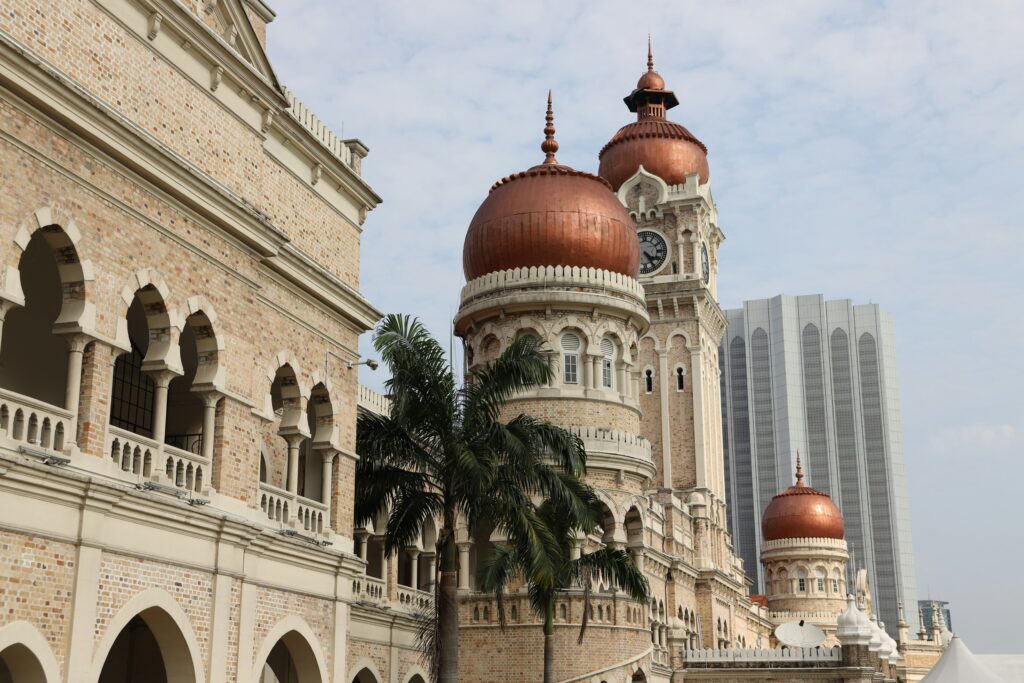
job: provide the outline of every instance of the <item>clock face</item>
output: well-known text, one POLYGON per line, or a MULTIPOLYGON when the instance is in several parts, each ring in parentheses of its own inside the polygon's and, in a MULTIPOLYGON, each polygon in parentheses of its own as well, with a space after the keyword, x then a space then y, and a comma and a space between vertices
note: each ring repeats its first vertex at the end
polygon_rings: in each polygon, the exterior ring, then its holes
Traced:
POLYGON ((638 233, 640 245, 640 274, 649 274, 659 269, 665 262, 668 252, 667 244, 664 238, 656 232, 648 230, 643 230, 638 233))
POLYGON ((702 244, 701 257, 702 278, 705 284, 709 283, 710 275, 709 258, 706 244, 702 244))

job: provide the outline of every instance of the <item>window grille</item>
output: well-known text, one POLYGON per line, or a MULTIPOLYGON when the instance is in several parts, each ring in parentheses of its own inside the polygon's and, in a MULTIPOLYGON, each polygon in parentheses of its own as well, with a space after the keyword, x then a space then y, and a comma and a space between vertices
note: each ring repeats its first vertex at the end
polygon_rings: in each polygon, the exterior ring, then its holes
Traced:
POLYGON ((802 593, 806 591, 806 580, 803 578, 799 578, 798 581, 798 591, 802 593))
POLYGON ((131 352, 123 354, 116 359, 112 391, 110 424, 143 436, 152 437, 154 386, 152 379, 142 371, 143 355, 133 341, 131 352))

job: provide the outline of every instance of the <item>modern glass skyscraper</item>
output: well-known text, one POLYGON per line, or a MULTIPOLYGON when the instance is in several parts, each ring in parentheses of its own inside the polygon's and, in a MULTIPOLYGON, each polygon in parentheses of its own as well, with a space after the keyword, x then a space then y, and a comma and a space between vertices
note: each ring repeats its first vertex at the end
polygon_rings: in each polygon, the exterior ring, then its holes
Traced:
POLYGON ((742 309, 727 310, 728 326, 719 354, 720 358, 729 524, 734 543, 759 593, 764 591, 759 561, 761 514, 773 495, 791 484, 797 451, 801 454, 810 485, 829 494, 839 504, 846 520, 846 537, 850 550, 850 586, 857 567, 868 569, 875 608, 891 633, 896 634, 898 603, 917 605, 909 510, 907 499, 892 318, 875 304, 854 305, 848 300, 826 301, 822 295, 784 296, 745 302, 742 309))

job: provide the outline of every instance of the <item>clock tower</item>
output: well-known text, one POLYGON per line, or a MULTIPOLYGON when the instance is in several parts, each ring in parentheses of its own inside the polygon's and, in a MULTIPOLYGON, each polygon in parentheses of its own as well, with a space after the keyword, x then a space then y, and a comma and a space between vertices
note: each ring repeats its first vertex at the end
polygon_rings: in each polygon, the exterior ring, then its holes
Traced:
POLYGON ((685 127, 667 119, 666 114, 679 100, 655 69, 649 49, 647 70, 624 101, 637 120, 621 128, 601 151, 599 174, 608 181, 636 223, 641 254, 640 275, 651 325, 639 342, 638 363, 642 434, 650 441, 657 472, 654 485, 661 489, 665 503, 684 502, 695 518, 704 517, 704 547, 698 549, 699 560, 718 567, 733 561, 725 528, 725 482, 718 347, 726 322, 717 301, 718 249, 724 239, 711 191, 706 147, 685 127))

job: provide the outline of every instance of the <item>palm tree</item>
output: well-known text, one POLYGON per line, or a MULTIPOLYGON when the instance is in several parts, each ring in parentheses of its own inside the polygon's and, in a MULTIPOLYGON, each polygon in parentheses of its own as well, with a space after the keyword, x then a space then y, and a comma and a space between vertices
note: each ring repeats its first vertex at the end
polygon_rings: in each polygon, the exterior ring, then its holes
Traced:
POLYGON ((648 601, 648 581, 624 550, 604 547, 585 554, 578 552, 578 536, 580 531, 591 532, 598 517, 594 496, 590 495, 591 505, 583 517, 578 516, 577 511, 566 508, 556 501, 547 501, 539 507, 538 516, 553 534, 557 542, 554 546, 546 545, 539 548, 539 552, 550 552, 553 547, 556 555, 541 562, 536 556, 537 549, 528 548, 521 544, 498 544, 484 561, 482 579, 484 590, 495 593, 498 603, 499 624, 505 625, 503 594, 510 583, 516 580, 525 581, 532 608, 543 620, 544 644, 544 683, 554 683, 554 624, 555 604, 558 594, 575 587, 583 589, 583 614, 578 642, 582 643, 587 626, 590 607, 590 587, 593 580, 611 584, 642 605, 648 601), (546 568, 554 564, 553 574, 546 568))
POLYGON ((533 499, 549 499, 581 516, 588 510, 587 487, 578 479, 584 474, 586 454, 578 437, 554 425, 522 414, 502 422, 509 399, 526 389, 547 382, 551 376, 550 366, 531 335, 518 337, 490 366, 471 372, 460 387, 441 347, 418 320, 402 315, 389 315, 378 325, 373 344, 392 373, 385 386, 391 400, 390 415, 359 414, 357 425, 357 479, 355 509, 356 524, 363 524, 386 511, 385 552, 389 553, 416 542, 427 517, 438 520, 437 552, 440 559, 440 578, 435 599, 436 610, 426 641, 432 645, 429 657, 437 680, 444 683, 458 682, 458 646, 456 520, 464 518, 471 529, 481 520, 501 530, 526 552, 529 547, 539 559, 538 572, 551 553, 542 550, 556 541, 538 515, 533 499))

